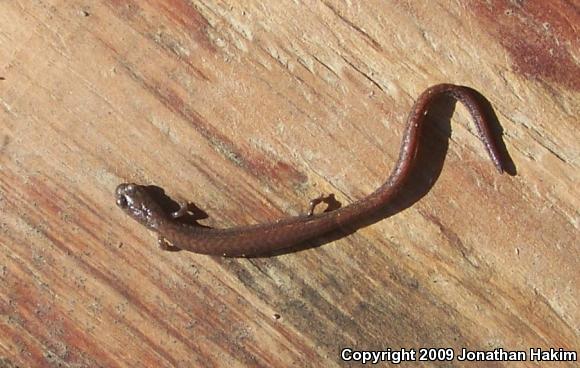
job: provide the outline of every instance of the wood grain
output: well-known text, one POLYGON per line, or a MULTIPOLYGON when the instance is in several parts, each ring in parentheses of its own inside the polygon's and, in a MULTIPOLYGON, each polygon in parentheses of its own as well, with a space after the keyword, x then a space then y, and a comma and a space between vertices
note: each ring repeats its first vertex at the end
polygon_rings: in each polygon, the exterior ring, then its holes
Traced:
MULTIPOLYGON (((580 322, 578 124, 580 79, 578 30, 580 11, 575 1, 527 2, 500 0, 242 2, 228 1, 13 0, 0 3, 0 367, 341 366, 340 349, 388 349, 432 347, 521 350, 552 347, 578 351, 580 322), (191 200, 210 215, 205 224, 218 227, 262 222, 305 211, 308 201, 320 193, 334 193, 343 205, 367 194, 384 181, 397 156, 405 118, 415 97, 428 86, 442 82, 471 85, 491 102, 503 130, 503 139, 518 173, 499 177, 487 158, 463 107, 458 106, 451 119, 452 138, 448 144, 449 122, 440 112, 427 132, 420 167, 397 213, 347 236, 311 249, 271 258, 226 259, 157 250, 154 238, 115 207, 113 188, 123 180, 159 185, 175 198, 191 200)), ((473 367, 475 363, 431 362, 424 366, 473 367)), ((490 362, 489 367, 512 366, 504 362, 490 362)))

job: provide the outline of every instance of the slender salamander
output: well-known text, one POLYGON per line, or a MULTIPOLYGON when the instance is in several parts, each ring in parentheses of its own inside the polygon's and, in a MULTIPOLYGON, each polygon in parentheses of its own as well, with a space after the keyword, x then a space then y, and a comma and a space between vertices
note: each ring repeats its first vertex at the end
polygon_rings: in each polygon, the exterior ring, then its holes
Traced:
POLYGON ((479 135, 492 161, 501 175, 505 167, 491 133, 489 123, 485 118, 483 108, 478 101, 474 91, 466 87, 448 84, 439 84, 429 88, 421 94, 414 105, 408 118, 398 160, 392 172, 384 184, 368 196, 344 207, 328 212, 313 215, 313 209, 320 200, 316 199, 311 202, 308 214, 285 218, 274 222, 221 229, 207 228, 179 222, 174 219, 187 213, 187 206, 183 203, 180 210, 171 214, 163 210, 160 205, 148 192, 145 186, 128 183, 120 184, 116 190, 116 203, 128 215, 151 230, 158 233, 161 249, 172 250, 181 249, 203 254, 231 257, 248 257, 272 253, 298 244, 359 220, 384 207, 404 184, 410 173, 417 152, 420 134, 430 103, 439 96, 447 95, 463 103, 469 111, 474 121, 479 135))

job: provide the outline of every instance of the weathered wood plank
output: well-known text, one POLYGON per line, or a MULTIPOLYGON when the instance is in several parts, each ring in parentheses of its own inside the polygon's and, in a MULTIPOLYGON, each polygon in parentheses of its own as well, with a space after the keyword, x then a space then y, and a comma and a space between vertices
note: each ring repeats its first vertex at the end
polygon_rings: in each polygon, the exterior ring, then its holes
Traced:
MULTIPOLYGON (((574 2, 447 1, 369 2, 311 1, 296 2, 136 1, 0 1, 0 366, 339 366, 341 348, 370 349, 436 347, 525 350, 533 347, 579 349, 578 122, 580 80, 577 30, 580 16, 574 2), (426 133, 421 163, 395 215, 320 247, 271 258, 235 260, 159 251, 152 236, 127 218, 114 206, 113 189, 124 180, 159 185, 176 197, 194 201, 211 216, 204 223, 214 226, 255 223, 303 212, 310 197, 332 192, 343 205, 369 193, 385 179, 397 156, 405 117, 416 96, 428 86, 443 81, 475 87, 492 103, 503 129, 503 137, 518 174, 497 176, 462 106, 452 115, 452 138, 447 148, 446 111, 426 133)), ((473 366, 453 360, 445 366, 473 366)))

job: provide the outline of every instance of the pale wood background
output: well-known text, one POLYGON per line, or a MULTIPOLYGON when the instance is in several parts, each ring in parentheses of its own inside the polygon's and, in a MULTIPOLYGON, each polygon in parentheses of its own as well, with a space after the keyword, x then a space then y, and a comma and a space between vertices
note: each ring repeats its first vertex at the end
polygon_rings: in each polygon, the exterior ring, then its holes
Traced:
MULTIPOLYGON (((578 28, 580 19, 577 1, 313 1, 5 0, 0 5, 0 366, 47 367, 340 366, 340 349, 445 347, 481 349, 580 348, 578 123, 580 81, 578 28), (321 193, 334 193, 343 205, 372 191, 386 178, 398 154, 404 120, 416 96, 427 87, 440 81, 474 86, 491 102, 504 131, 503 139, 517 170, 517 176, 496 174, 463 108, 458 106, 451 122, 452 138, 445 154, 449 123, 442 119, 426 135, 427 159, 410 190, 425 191, 417 202, 344 238, 301 252, 260 259, 220 259, 183 252, 165 253, 157 249, 154 238, 115 207, 113 190, 123 180, 158 185, 175 197, 194 201, 211 216, 205 223, 216 226, 256 223, 303 212, 309 199, 321 193)), ((455 361, 431 366, 476 366, 455 361)))

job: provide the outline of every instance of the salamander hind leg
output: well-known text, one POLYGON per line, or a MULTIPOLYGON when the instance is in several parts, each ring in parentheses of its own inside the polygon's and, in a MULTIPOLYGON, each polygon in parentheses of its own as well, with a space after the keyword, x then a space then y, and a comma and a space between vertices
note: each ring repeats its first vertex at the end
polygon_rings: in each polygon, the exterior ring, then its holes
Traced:
POLYGON ((327 195, 325 196, 324 194, 320 194, 319 196, 313 199, 309 202, 308 213, 307 211, 307 216, 312 216, 316 207, 317 206, 321 203, 325 203, 329 206, 325 211, 325 212, 330 210, 330 205, 332 201, 334 198, 334 194, 327 195))

